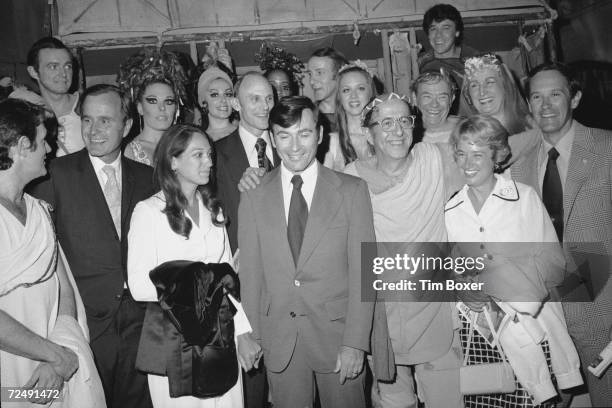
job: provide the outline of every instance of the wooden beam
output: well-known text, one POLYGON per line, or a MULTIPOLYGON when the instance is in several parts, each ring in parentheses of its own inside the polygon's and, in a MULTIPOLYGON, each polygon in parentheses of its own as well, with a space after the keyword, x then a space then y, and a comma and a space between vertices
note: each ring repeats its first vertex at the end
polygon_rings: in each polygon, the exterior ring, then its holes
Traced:
POLYGON ((197 65, 199 61, 197 46, 196 42, 192 41, 190 43, 189 41, 190 51, 190 55, 193 62, 197 65))
MULTIPOLYGON (((213 40, 240 41, 246 39, 277 39, 281 37, 285 39, 312 37, 320 37, 326 34, 351 34, 354 29, 353 21, 338 22, 320 21, 294 22, 260 25, 217 27, 201 27, 185 29, 176 29, 168 30, 162 33, 164 43, 204 42, 213 40)), ((150 32, 110 32, 108 33, 82 33, 65 35, 61 38, 67 45, 88 48, 99 48, 152 45, 157 43, 158 33, 150 32)), ((521 20, 527 25, 544 24, 547 16, 542 8, 531 8, 526 10, 518 10, 510 14, 506 13, 497 15, 476 15, 464 18, 464 25, 468 27, 486 25, 514 25, 521 20)), ((398 30, 403 31, 413 28, 420 29, 422 20, 422 15, 400 17, 359 20, 359 26, 362 31, 398 30)), ((168 0, 171 5, 174 0, 168 0)))
POLYGON ((381 30, 381 44, 383 53, 384 73, 385 92, 393 92, 394 88, 393 74, 391 66, 391 59, 389 43, 389 35, 388 30, 381 30))
POLYGON ((412 80, 416 79, 419 75, 418 56, 418 49, 415 48, 417 44, 416 33, 415 28, 409 28, 409 40, 411 47, 409 56, 410 55, 412 71, 412 80))

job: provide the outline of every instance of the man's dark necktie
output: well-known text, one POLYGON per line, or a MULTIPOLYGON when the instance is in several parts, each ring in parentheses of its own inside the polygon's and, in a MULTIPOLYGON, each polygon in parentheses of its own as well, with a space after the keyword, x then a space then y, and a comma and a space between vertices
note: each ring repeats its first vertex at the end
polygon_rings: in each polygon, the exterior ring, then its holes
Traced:
POLYGON ((288 239, 295 265, 297 265, 298 260, 305 230, 308 217, 308 209, 307 204, 302 194, 301 189, 303 181, 300 175, 294 175, 291 180, 293 187, 289 209, 288 218, 288 226, 287 231, 288 239))
POLYGON ((267 171, 271 170, 272 166, 269 160, 266 155, 266 148, 267 142, 261 137, 259 137, 256 142, 255 146, 257 153, 258 163, 258 167, 263 168, 267 171))
POLYGON ((548 160, 544 177, 542 192, 544 204, 550 216, 556 231, 559 241, 562 242, 563 238, 563 189, 556 161, 559 156, 559 152, 553 147, 548 152, 548 160))

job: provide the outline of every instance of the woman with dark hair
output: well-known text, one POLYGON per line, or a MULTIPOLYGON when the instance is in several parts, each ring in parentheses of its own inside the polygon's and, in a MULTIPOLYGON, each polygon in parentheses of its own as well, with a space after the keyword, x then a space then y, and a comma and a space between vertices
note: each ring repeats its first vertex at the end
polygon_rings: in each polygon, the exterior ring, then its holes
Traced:
POLYGON ((186 77, 176 55, 170 52, 160 51, 143 50, 121 65, 118 81, 122 89, 131 95, 136 107, 139 118, 140 132, 125 148, 125 156, 131 159, 148 165, 152 165, 154 150, 163 133, 176 122, 180 113, 179 106, 186 98, 184 87, 186 77))
POLYGON ((277 100, 287 96, 294 96, 299 94, 304 67, 303 63, 293 54, 284 50, 284 49, 276 46, 272 46, 265 42, 263 42, 259 52, 255 54, 255 59, 259 64, 260 69, 264 72, 264 75, 275 91, 277 100))
MULTIPOLYGON (((228 238, 224 226, 226 222, 220 203, 215 197, 209 182, 213 177, 213 154, 212 145, 207 136, 199 129, 190 125, 175 125, 164 133, 155 151, 154 174, 161 191, 148 199, 137 204, 132 217, 128 241, 128 283, 134 299, 140 301, 157 302, 158 298, 156 288, 149 277, 149 272, 164 262, 176 260, 199 261, 206 263, 231 262, 231 253, 228 238)), ((192 396, 170 397, 168 377, 149 373, 148 378, 152 400, 155 407, 196 407, 200 408, 217 407, 242 408, 243 402, 241 378, 226 394, 216 398, 200 399, 192 396)), ((238 311, 234 317, 235 334, 239 335, 252 330, 237 300, 234 304, 238 311)), ((159 340, 168 345, 174 340, 170 337, 159 340)), ((139 354, 148 352, 152 350, 139 350, 139 354)))
POLYGON ((281 69, 274 69, 267 71, 264 75, 270 84, 274 89, 276 93, 277 99, 280 99, 287 96, 293 96, 298 94, 297 86, 291 78, 289 73, 281 69))
POLYGON ((355 61, 340 68, 338 75, 338 85, 336 95, 336 119, 339 131, 330 133, 330 147, 324 161, 325 166, 341 172, 347 164, 359 159, 366 159, 374 155, 373 147, 368 142, 364 131, 361 125, 361 113, 371 98, 376 95, 373 79, 366 66, 360 61, 355 61))

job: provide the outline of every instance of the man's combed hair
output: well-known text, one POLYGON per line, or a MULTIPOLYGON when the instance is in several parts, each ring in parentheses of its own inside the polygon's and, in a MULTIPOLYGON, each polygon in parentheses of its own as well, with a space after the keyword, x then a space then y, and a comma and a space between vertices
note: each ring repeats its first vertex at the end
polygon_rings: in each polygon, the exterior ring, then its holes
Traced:
POLYGON ((314 51, 311 57, 326 57, 332 59, 334 66, 334 76, 342 66, 348 64, 349 62, 343 54, 333 48, 329 47, 318 49, 314 51))
POLYGON ((80 110, 87 97, 101 95, 109 93, 114 93, 118 95, 121 101, 121 110, 124 116, 124 123, 128 119, 132 117, 131 114, 133 109, 131 100, 129 95, 121 91, 119 87, 115 85, 105 84, 98 84, 87 88, 81 96, 79 106, 79 114, 83 114, 80 110))
POLYGON ((9 156, 9 151, 11 147, 16 145, 21 137, 26 137, 30 143, 30 149, 36 149, 37 145, 36 140, 38 126, 44 123, 45 117, 43 108, 37 105, 22 100, 9 98, 4 101, 0 102, 0 170, 7 170, 12 166, 13 161, 9 156))
POLYGON ((454 6, 447 4, 436 4, 427 10, 423 18, 422 27, 427 35, 431 26, 435 22, 439 23, 447 19, 452 21, 455 23, 456 31, 459 32, 459 36, 455 40, 455 44, 458 45, 462 43, 464 27, 462 18, 459 12, 454 6))
POLYGON ((530 82, 536 74, 546 71, 556 71, 560 73, 567 81, 570 92, 570 97, 574 97, 578 91, 582 91, 582 86, 578 79, 574 70, 569 66, 559 62, 551 62, 542 64, 534 68, 529 74, 529 80, 526 84, 526 93, 528 98, 530 94, 530 82))
POLYGON ((280 99, 278 103, 276 103, 270 112, 269 119, 269 125, 271 129, 274 124, 283 128, 288 128, 294 125, 300 121, 304 110, 311 110, 314 118, 318 118, 318 109, 314 103, 307 97, 303 96, 288 96, 280 99))
POLYGON ((73 60, 74 59, 72 54, 69 48, 61 41, 53 37, 45 37, 40 39, 33 44, 28 52, 27 57, 27 65, 33 67, 38 73, 39 67, 39 56, 40 50, 45 49, 61 49, 66 50, 73 60))
POLYGON ((426 84, 436 84, 442 81, 447 83, 450 91, 450 96, 453 97, 456 95, 458 88, 456 82, 448 72, 449 71, 444 70, 436 71, 430 70, 421 73, 413 82, 411 86, 411 91, 416 95, 418 95, 418 89, 419 85, 426 84))

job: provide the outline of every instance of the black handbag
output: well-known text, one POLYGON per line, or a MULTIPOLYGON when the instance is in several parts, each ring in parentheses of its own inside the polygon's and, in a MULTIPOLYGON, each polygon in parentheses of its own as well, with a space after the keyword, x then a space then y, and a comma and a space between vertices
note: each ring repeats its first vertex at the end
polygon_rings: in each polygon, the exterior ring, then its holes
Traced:
POLYGON ((184 370, 167 369, 171 396, 190 395, 201 398, 208 398, 223 395, 237 383, 239 370, 234 337, 233 317, 236 311, 232 303, 227 297, 227 293, 236 293, 238 289, 238 277, 229 264, 225 263, 219 264, 185 261, 170 261, 160 265, 150 272, 150 277, 157 289, 159 304, 164 313, 182 337, 181 344, 181 355, 191 353, 191 367, 185 367, 184 362, 176 362, 179 367, 190 368, 191 381, 186 381, 184 370), (175 386, 180 383, 180 387, 175 386))

